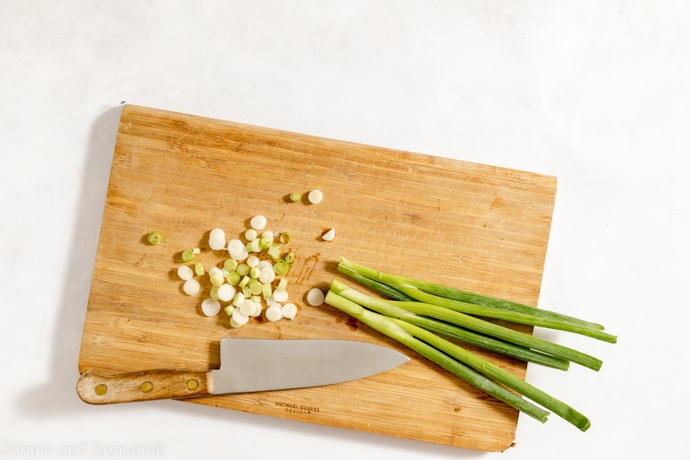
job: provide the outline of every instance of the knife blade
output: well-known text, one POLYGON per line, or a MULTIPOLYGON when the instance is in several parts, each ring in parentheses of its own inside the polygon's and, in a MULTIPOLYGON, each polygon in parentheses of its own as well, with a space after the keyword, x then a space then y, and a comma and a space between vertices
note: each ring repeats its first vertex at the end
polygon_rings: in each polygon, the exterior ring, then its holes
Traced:
POLYGON ((364 342, 341 340, 298 339, 288 340, 256 339, 220 339, 220 369, 202 370, 170 369, 155 369, 115 374, 106 374, 93 370, 84 372, 79 378, 77 384, 77 393, 84 402, 91 404, 106 404, 164 399, 179 399, 215 395, 302 388, 335 384, 364 378, 390 370, 408 361, 408 357, 392 349, 364 342))

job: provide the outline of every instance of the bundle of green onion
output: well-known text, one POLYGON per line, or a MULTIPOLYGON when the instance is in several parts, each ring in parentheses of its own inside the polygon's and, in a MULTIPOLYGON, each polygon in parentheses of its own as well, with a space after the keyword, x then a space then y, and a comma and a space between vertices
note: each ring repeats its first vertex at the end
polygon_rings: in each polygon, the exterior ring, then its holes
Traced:
POLYGON ((571 407, 485 359, 461 347, 457 340, 524 361, 567 371, 571 362, 599 371, 602 361, 585 353, 505 327, 482 318, 498 319, 520 324, 550 328, 580 334, 611 343, 616 343, 616 336, 606 333, 602 325, 554 312, 503 300, 479 295, 444 286, 381 272, 341 258, 337 270, 363 285, 374 290, 388 298, 376 297, 360 292, 337 280, 333 281, 325 298, 326 303, 346 313, 383 334, 399 342, 485 392, 544 423, 550 410, 584 432, 591 426, 588 418, 571 407))

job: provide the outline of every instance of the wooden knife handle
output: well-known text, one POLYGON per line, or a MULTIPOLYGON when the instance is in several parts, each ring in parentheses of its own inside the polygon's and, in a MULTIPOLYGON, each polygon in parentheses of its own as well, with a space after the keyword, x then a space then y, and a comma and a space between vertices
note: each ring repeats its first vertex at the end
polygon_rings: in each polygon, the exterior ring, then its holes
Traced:
POLYGON ((77 393, 84 402, 91 404, 106 404, 164 399, 177 399, 209 395, 213 393, 212 382, 212 371, 198 371, 167 369, 158 369, 115 374, 106 374, 96 371, 88 371, 82 374, 77 383, 77 393))

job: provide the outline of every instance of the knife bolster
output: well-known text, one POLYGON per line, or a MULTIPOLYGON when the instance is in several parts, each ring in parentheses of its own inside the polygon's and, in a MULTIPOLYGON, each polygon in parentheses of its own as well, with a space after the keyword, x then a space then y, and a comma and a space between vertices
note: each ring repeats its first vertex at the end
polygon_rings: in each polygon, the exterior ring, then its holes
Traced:
POLYGON ((178 399, 203 396, 212 394, 212 371, 202 371, 167 369, 160 369, 114 374, 107 374, 97 371, 88 371, 81 375, 77 383, 77 393, 84 402, 91 404, 106 404, 165 399, 178 399))

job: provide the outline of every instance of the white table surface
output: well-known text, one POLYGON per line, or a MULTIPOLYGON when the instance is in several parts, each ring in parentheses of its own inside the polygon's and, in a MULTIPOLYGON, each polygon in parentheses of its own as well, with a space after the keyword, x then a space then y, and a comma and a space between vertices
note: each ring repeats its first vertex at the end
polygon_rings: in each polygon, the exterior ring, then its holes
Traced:
MULTIPOLYGON (((512 459, 690 459, 690 404, 687 397, 688 315, 690 159, 690 4, 686 1, 397 1, 71 1, 3 0, 0 18, 0 180, 1 302, 0 457, 34 458, 134 456, 161 449, 164 458, 239 459, 416 459, 499 458, 512 459), (560 181, 539 305, 599 320, 620 337, 617 345, 586 341, 583 346, 606 361, 600 373, 574 368, 566 375, 530 366, 527 379, 578 407, 592 419, 592 428, 584 434, 553 416, 545 426, 524 417, 519 421, 515 447, 499 455, 168 401, 94 408, 81 402, 74 391, 81 334, 120 107, 123 102, 362 143, 554 175, 560 181)), ((579 346, 577 339, 536 331, 570 345, 579 346)))

